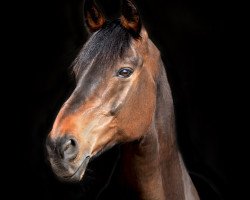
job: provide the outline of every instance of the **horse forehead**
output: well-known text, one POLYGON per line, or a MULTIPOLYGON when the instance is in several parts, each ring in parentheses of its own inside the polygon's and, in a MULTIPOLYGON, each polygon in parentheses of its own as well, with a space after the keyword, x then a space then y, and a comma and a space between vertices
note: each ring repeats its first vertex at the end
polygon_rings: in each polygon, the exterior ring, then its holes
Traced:
MULTIPOLYGON (((149 55, 160 55, 160 51, 159 50, 147 35, 145 37, 145 34, 142 34, 142 37, 140 39, 134 40, 131 43, 131 51, 135 52, 135 54, 139 54, 144 57, 148 56, 149 55)), ((156 56, 155 58, 157 58, 156 56)))

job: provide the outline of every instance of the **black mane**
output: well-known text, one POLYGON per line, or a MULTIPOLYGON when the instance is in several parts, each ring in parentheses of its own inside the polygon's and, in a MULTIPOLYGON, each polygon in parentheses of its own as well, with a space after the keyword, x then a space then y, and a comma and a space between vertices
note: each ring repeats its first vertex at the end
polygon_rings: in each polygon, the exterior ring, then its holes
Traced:
POLYGON ((113 66, 116 61, 121 58, 124 53, 129 47, 132 36, 130 35, 129 31, 122 27, 119 20, 114 20, 114 21, 106 23, 103 28, 102 28, 93 34, 91 36, 82 48, 73 65, 73 71, 78 79, 84 70, 86 66, 88 66, 92 61, 93 63, 91 64, 98 68, 95 70, 100 70, 105 69, 109 66, 113 66))

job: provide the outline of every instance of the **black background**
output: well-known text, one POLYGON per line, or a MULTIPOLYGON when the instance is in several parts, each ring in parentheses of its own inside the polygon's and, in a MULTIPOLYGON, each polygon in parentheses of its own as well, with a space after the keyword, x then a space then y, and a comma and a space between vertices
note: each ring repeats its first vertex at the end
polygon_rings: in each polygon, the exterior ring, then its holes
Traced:
MULTIPOLYGON (((238 177, 244 176, 244 168, 236 169, 242 162, 238 148, 241 136, 238 128, 241 123, 237 114, 238 107, 235 102, 238 98, 239 87, 234 84, 238 81, 237 73, 236 58, 238 50, 235 45, 240 39, 236 33, 238 29, 235 22, 235 17, 228 3, 211 0, 200 1, 168 0, 138 0, 137 2, 142 18, 151 38, 161 51, 168 75, 174 99, 176 111, 176 119, 179 145, 192 178, 200 194, 202 199, 235 199, 234 195, 240 195, 245 191, 239 187, 238 177)), ((55 179, 46 162, 44 151, 44 142, 59 109, 74 87, 74 83, 69 66, 88 37, 83 22, 83 2, 78 0, 45 0, 19 3, 9 11, 13 16, 8 23, 8 27, 11 31, 10 37, 11 45, 8 44, 10 56, 7 61, 9 67, 11 80, 4 83, 10 86, 5 96, 7 100, 14 100, 11 107, 15 111, 8 118, 12 122, 8 128, 14 130, 18 149, 15 153, 15 163, 13 173, 15 178, 11 179, 10 186, 28 198, 37 199, 91 199, 95 191, 92 186, 104 184, 105 180, 98 181, 96 177, 90 184, 83 183, 75 185, 61 183, 55 179)), ((113 0, 97 0, 109 17, 119 16, 119 1, 113 0)), ((110 157, 110 163, 104 171, 108 174, 115 156, 111 157, 109 152, 103 157, 110 157)), ((98 169, 102 162, 102 157, 93 162, 93 169, 98 169)), ((101 178, 98 173, 93 176, 101 178)), ((9 193, 10 198, 16 194, 9 193)))

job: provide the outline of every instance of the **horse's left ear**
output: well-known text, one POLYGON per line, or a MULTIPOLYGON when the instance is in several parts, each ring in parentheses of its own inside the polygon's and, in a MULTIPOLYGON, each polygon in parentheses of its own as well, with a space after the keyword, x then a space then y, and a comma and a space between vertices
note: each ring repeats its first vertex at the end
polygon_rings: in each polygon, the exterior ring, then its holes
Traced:
POLYGON ((123 0, 122 3, 122 14, 120 19, 121 23, 121 25, 125 28, 130 31, 137 36, 139 36, 141 29, 142 25, 138 10, 133 0, 123 0))
POLYGON ((99 8, 97 6, 94 1, 95 0, 85 0, 84 5, 84 15, 86 24, 90 32, 93 32, 98 30, 105 24, 106 20, 103 14, 99 8))

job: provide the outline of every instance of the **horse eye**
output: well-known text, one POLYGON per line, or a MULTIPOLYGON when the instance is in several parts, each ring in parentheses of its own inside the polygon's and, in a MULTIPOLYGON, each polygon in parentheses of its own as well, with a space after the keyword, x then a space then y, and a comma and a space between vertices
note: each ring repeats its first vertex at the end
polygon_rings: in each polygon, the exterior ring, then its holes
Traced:
POLYGON ((126 78, 130 77, 130 76, 133 72, 134 71, 130 68, 121 68, 118 72, 117 74, 119 77, 126 78))

